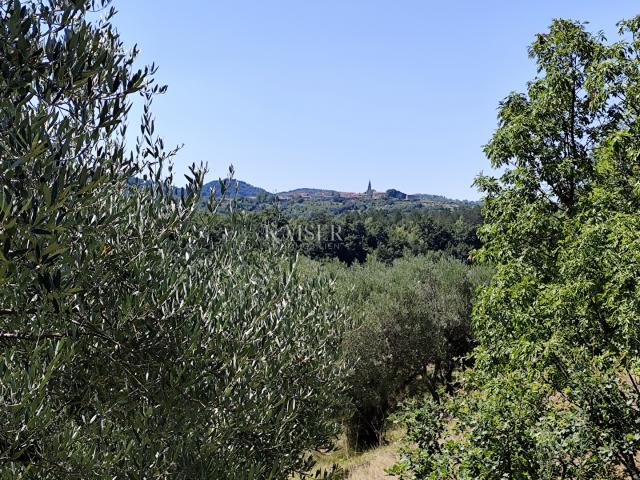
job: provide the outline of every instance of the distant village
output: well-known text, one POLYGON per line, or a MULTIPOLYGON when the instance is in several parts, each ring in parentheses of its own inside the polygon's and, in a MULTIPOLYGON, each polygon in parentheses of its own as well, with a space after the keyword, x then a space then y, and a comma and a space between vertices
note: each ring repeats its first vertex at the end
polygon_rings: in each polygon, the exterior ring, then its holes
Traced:
POLYGON ((344 192, 328 190, 308 189, 299 189, 286 192, 281 192, 276 195, 283 200, 310 199, 328 199, 371 200, 386 199, 409 200, 420 200, 424 198, 424 195, 418 194, 406 194, 394 189, 390 189, 383 192, 374 190, 369 180, 367 190, 363 192, 344 192))

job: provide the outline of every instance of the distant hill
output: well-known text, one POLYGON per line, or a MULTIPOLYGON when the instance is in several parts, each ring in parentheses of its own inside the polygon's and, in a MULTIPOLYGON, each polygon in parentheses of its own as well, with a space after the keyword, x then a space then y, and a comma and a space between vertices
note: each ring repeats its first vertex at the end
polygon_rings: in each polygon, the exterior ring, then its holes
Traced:
MULTIPOLYGON (((298 188, 273 194, 264 189, 240 180, 233 179, 227 191, 227 198, 251 199, 263 194, 269 197, 275 195, 283 201, 292 200, 302 201, 307 200, 326 200, 331 199, 345 201, 366 200, 364 192, 343 192, 329 189, 315 188, 298 188)), ((452 199, 439 195, 418 193, 414 194, 408 194, 392 188, 384 192, 373 191, 373 199, 389 199, 397 201, 410 201, 436 205, 454 205, 475 204, 479 202, 452 199)), ((213 188, 217 192, 216 196, 220 196, 220 183, 218 179, 204 184, 202 194, 209 197, 213 188)))
MULTIPOLYGON (((227 186, 226 197, 233 197, 246 198, 259 196, 258 194, 263 193, 268 195, 267 191, 240 180, 233 179, 227 186)), ((214 180, 203 185, 202 194, 204 196, 210 196, 213 190, 216 192, 216 197, 220 196, 221 189, 219 180, 214 180)))
MULTIPOLYGON (((366 194, 362 192, 342 192, 328 189, 312 188, 299 188, 274 194, 262 188, 250 184, 241 180, 232 179, 227 188, 226 197, 250 200, 260 196, 267 198, 276 196, 282 201, 327 201, 350 202, 367 202, 366 194)), ((385 192, 374 191, 372 201, 379 201, 389 200, 394 201, 420 203, 426 206, 444 206, 473 205, 479 202, 451 199, 440 195, 424 194, 407 194, 395 189, 390 189, 385 192)), ((220 180, 214 180, 203 185, 202 196, 209 197, 215 189, 216 197, 220 197, 220 180)), ((129 182, 147 186, 150 182, 137 178, 132 178, 129 182)), ((174 187, 175 194, 180 194, 182 188, 174 187)))

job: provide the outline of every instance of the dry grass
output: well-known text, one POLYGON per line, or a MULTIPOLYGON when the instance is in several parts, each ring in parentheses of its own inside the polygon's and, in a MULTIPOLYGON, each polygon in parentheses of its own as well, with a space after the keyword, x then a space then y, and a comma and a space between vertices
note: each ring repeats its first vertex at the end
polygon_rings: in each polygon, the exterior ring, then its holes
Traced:
POLYGON ((391 467, 400 459, 396 448, 392 445, 387 445, 361 455, 355 463, 348 469, 346 478, 353 480, 370 480, 389 479, 391 476, 385 472, 385 469, 391 467))
POLYGON ((386 473, 385 469, 393 466, 400 458, 399 450, 404 436, 404 429, 398 427, 388 432, 386 436, 387 444, 364 452, 352 452, 347 449, 346 442, 343 437, 339 439, 335 450, 329 453, 318 453, 314 455, 318 463, 313 471, 330 471, 335 464, 344 474, 344 478, 350 480, 388 480, 394 477, 386 473))

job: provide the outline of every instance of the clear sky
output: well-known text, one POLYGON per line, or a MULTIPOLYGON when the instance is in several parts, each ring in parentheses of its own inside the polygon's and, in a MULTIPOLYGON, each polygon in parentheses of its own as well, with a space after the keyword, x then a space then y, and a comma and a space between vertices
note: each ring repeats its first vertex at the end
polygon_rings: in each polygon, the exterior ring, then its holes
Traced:
POLYGON ((157 129, 169 144, 185 143, 176 163, 176 172, 184 173, 188 164, 205 160, 210 166, 209 180, 225 175, 229 163, 235 165, 237 178, 275 192, 300 187, 328 188, 345 191, 364 191, 370 178, 375 190, 395 188, 407 193, 434 193, 456 198, 477 199, 480 195, 470 186, 475 176, 489 166, 481 150, 496 126, 496 106, 512 90, 524 91, 526 82, 536 74, 534 66, 527 56, 527 47, 537 33, 545 31, 553 18, 562 17, 589 21, 591 30, 604 30, 612 40, 617 20, 640 14, 640 4, 631 0, 468 0, 464 1, 386 0, 114 0, 120 13, 114 20, 127 44, 139 43, 143 61, 159 63, 158 81, 169 85, 168 93, 156 101, 157 129))

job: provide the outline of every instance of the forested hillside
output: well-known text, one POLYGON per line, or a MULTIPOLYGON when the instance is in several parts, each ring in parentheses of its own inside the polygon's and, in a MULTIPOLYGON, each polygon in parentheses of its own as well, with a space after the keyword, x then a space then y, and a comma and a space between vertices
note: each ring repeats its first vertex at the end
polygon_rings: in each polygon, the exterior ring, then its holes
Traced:
POLYGON ((219 198, 223 197, 223 189, 227 197, 237 197, 241 198, 246 197, 253 197, 266 196, 267 192, 263 189, 236 179, 230 179, 229 181, 217 180, 205 183, 202 187, 202 197, 206 198, 213 195, 219 198))

